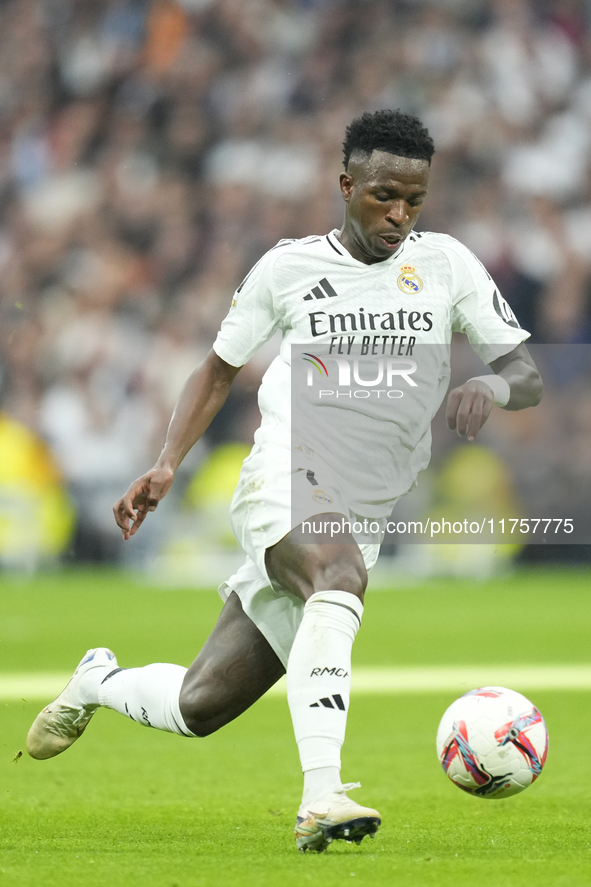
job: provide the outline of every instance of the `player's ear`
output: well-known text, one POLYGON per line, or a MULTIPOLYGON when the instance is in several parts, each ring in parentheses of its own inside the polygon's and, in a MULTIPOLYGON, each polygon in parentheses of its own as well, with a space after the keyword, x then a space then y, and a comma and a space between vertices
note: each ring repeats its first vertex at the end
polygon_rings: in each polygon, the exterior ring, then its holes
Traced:
POLYGON ((353 176, 349 172, 345 171, 346 172, 341 173, 339 178, 339 182, 342 195, 345 202, 349 202, 353 190, 354 184, 353 176))

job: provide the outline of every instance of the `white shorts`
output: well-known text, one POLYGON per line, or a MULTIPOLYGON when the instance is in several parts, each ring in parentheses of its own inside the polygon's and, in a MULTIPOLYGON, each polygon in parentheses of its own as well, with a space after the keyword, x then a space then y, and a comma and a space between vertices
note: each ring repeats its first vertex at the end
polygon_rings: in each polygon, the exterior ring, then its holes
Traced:
MULTIPOLYGON (((273 446, 267 441, 264 446, 255 447, 244 463, 230 509, 232 528, 247 556, 245 564, 218 589, 224 602, 233 590, 241 600, 244 611, 260 630, 285 666, 303 615, 304 601, 271 582, 266 570, 265 559, 266 550, 277 543, 295 527, 313 516, 329 512, 343 514, 350 522, 363 521, 362 517, 351 512, 345 503, 335 479, 328 476, 310 480, 305 470, 293 469, 290 449, 284 446, 273 446)), ((377 522, 380 528, 370 541, 358 543, 368 572, 377 561, 386 521, 385 517, 377 522)))

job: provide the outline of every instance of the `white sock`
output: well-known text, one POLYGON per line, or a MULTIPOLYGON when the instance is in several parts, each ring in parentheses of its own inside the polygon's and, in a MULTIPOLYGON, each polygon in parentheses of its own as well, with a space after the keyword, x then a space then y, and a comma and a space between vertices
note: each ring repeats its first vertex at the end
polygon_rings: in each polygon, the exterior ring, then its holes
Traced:
POLYGON ((81 702, 86 706, 92 705, 96 706, 100 705, 98 695, 99 687, 101 683, 107 675, 114 671, 112 664, 91 668, 78 680, 77 692, 81 702))
POLYGON ((305 780, 305 797, 311 800, 313 794, 340 787, 340 751, 344 740, 351 682, 350 673, 352 645, 361 621, 364 606, 354 594, 338 590, 316 592, 306 603, 303 618, 292 647, 287 667, 287 684, 288 700, 305 780))
POLYGON ((311 803, 319 797, 335 791, 342 787, 339 767, 335 766, 330 766, 304 771, 304 786, 303 790, 302 807, 311 803))
POLYGON ((195 736, 187 727, 180 712, 179 697, 181 688, 187 669, 179 665, 163 663, 157 663, 140 668, 120 669, 112 672, 103 679, 98 688, 98 700, 100 705, 110 708, 141 724, 165 731, 187 736, 195 736))

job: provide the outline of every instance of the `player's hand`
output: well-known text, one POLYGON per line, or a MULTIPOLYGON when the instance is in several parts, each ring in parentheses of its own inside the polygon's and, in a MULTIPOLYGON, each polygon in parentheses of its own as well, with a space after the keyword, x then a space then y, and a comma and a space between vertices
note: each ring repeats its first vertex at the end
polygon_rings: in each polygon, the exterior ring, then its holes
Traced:
POLYGON ((123 538, 127 540, 136 533, 149 513, 155 511, 159 502, 167 494, 171 487, 174 479, 174 471, 169 468, 155 467, 132 483, 126 493, 113 507, 113 511, 116 523, 122 530, 123 538))
POLYGON ((481 381, 470 380, 463 385, 452 390, 449 394, 447 402, 446 417, 448 428, 456 430, 459 436, 466 437, 471 442, 475 441, 480 430, 487 420, 494 405, 494 396, 490 387, 481 381))

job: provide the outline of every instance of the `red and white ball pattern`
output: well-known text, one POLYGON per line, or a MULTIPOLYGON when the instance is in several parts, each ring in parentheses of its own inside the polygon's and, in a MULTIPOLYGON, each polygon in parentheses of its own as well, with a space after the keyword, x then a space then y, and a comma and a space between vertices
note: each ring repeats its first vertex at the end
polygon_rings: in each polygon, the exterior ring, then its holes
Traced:
POLYGON ((544 720, 537 708, 523 695, 507 688, 497 687, 485 687, 470 691, 455 701, 444 714, 437 733, 437 750, 440 762, 447 775, 455 785, 469 793, 482 798, 504 798, 521 792, 535 781, 541 772, 546 760, 548 748, 548 734, 544 720))

